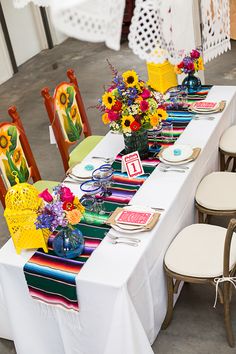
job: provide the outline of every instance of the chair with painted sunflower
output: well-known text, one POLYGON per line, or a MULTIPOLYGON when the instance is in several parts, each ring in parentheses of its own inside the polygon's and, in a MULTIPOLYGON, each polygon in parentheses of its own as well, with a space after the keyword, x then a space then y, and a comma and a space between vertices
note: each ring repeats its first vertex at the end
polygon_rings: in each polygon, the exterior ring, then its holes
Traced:
POLYGON ((103 137, 101 136, 91 135, 91 130, 80 92, 74 70, 68 68, 67 73, 70 82, 61 82, 55 89, 53 96, 51 96, 47 87, 42 89, 41 93, 44 99, 45 105, 48 115, 62 159, 65 171, 67 171, 69 167, 81 162, 94 147, 100 142, 103 137), (69 150, 72 144, 78 144, 71 152, 69 150), (84 137, 82 140, 82 134, 84 137))
POLYGON ((12 122, 1 122, 0 125, 0 199, 4 208, 5 208, 5 196, 7 192, 7 189, 16 184, 15 176, 16 174, 20 182, 28 182, 30 178, 34 183, 34 185, 40 192, 47 188, 51 191, 54 186, 58 185, 59 182, 42 180, 26 135, 25 131, 18 113, 15 106, 12 106, 7 110, 12 119, 12 122))

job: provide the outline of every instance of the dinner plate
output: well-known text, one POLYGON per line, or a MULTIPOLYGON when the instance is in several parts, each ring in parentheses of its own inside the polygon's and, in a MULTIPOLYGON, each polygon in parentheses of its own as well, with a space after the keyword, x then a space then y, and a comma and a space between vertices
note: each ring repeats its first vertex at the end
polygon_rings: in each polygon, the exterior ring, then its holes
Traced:
POLYGON ((194 160, 191 158, 186 159, 186 160, 175 162, 171 162, 164 159, 160 156, 158 157, 160 161, 167 165, 174 166, 183 165, 188 163, 192 161, 194 160))
POLYGON ((82 180, 83 178, 84 180, 92 178, 92 174, 94 170, 98 168, 105 163, 104 162, 103 160, 96 159, 93 159, 89 160, 83 161, 72 168, 71 171, 72 176, 74 176, 82 180))
MULTIPOLYGON (((127 229, 121 228, 117 225, 111 224, 111 227, 115 230, 119 232, 130 234, 139 233, 137 232, 147 231, 146 228, 140 227, 142 228, 134 229, 127 229)), ((123 223, 122 226, 124 225, 123 223)))
POLYGON ((170 146, 162 151, 161 154, 163 159, 170 162, 180 162, 187 159, 192 155, 193 151, 192 147, 188 145, 180 145, 175 144, 175 145, 170 146))

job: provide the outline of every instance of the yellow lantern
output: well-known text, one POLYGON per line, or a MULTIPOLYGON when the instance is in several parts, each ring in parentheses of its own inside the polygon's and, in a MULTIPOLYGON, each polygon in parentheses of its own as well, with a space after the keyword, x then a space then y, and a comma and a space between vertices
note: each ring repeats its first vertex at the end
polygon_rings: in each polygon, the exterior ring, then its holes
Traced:
POLYGON ((37 218, 37 212, 43 200, 38 196, 39 192, 34 186, 27 183, 18 183, 10 188, 7 193, 5 198, 6 208, 4 213, 13 242, 17 253, 19 254, 22 249, 32 249, 41 247, 46 252, 48 252, 47 242, 50 232, 48 229, 36 229, 35 223, 37 218))

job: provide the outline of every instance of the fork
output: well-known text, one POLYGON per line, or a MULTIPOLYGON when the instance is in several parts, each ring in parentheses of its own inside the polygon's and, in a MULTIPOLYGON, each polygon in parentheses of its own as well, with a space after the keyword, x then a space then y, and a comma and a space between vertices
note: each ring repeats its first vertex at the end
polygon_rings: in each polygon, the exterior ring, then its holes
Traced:
POLYGON ((100 159, 107 163, 110 163, 114 161, 115 159, 116 158, 109 157, 95 156, 90 157, 93 159, 100 159))
POLYGON ((168 169, 174 169, 172 168, 177 169, 184 170, 188 170, 189 168, 188 166, 180 165, 175 166, 167 165, 163 163, 161 163, 160 166, 161 168, 168 169))
POLYGON ((192 118, 194 120, 213 120, 216 118, 212 116, 197 116, 192 118))
POLYGON ((187 171, 182 169, 180 169, 170 168, 172 169, 168 168, 163 168, 159 170, 162 172, 177 172, 184 173, 187 171))
POLYGON ((114 244, 125 244, 130 246, 137 247, 138 245, 138 243, 136 242, 129 242, 117 240, 111 240, 111 243, 114 244))
POLYGON ((138 243, 142 241, 141 240, 136 238, 132 238, 124 236, 116 236, 112 234, 108 234, 108 237, 112 239, 113 240, 117 240, 122 239, 138 243))

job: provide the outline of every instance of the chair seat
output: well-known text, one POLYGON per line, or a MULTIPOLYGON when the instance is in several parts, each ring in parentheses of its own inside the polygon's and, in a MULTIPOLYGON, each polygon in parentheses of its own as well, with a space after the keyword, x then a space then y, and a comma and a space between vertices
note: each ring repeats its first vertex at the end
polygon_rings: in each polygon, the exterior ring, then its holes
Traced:
POLYGON ((59 183, 60 185, 60 182, 44 180, 40 180, 36 182, 33 185, 37 188, 39 192, 41 192, 47 188, 48 188, 49 192, 51 193, 54 187, 58 185, 59 183))
POLYGON ((206 208, 214 210, 236 210, 236 173, 226 172, 214 172, 204 177, 200 183, 197 189, 195 198, 198 204, 206 208))
MULTIPOLYGON (((209 278, 221 276, 223 272, 223 259, 224 245, 227 229, 218 226, 206 224, 193 224, 183 229, 176 237, 167 250, 165 257, 165 263, 168 269, 176 273, 187 276, 201 278, 209 278)), ((230 269, 232 269, 236 261, 236 236, 234 232, 232 239, 230 261, 230 269)))
POLYGON ((102 140, 103 136, 100 136, 92 135, 86 138, 77 145, 70 154, 69 162, 68 162, 70 167, 82 161, 98 143, 102 140))
POLYGON ((236 125, 229 127, 223 134, 220 140, 220 145, 219 143, 220 148, 226 152, 236 154, 236 125))

